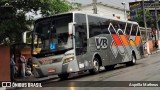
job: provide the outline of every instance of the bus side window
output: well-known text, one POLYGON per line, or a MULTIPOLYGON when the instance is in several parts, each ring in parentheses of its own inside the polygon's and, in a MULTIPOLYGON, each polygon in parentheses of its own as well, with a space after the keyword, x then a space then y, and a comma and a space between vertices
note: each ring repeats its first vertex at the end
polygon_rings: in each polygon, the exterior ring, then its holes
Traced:
MULTIPOLYGON (((81 34, 80 32, 75 32, 75 36, 76 44, 76 48, 82 48, 82 39, 80 38, 81 34)), ((75 28, 78 29, 78 27, 75 28)))
POLYGON ((125 30, 126 23, 124 22, 120 22, 119 25, 121 30, 124 32, 125 30))
POLYGON ((112 34, 116 34, 116 33, 113 27, 111 25, 109 29, 109 30, 111 33, 112 34))
POLYGON ((123 35, 123 33, 120 29, 118 32, 119 35, 123 35))
POLYGON ((83 14, 75 14, 75 20, 76 24, 75 31, 75 36, 76 50, 76 55, 81 55, 86 53, 87 51, 87 31, 86 16, 83 14))
POLYGON ((97 18, 99 17, 88 16, 89 24, 89 33, 90 33, 89 37, 93 37, 98 35, 101 34, 101 25, 100 27, 101 23, 99 19, 97 18))
POLYGON ((114 21, 112 20, 111 22, 116 32, 117 32, 118 29, 120 29, 119 22, 118 21, 114 21))
POLYGON ((125 33, 127 35, 129 35, 131 30, 131 24, 129 23, 127 23, 127 27, 125 33))
POLYGON ((94 34, 94 36, 96 36, 102 33, 100 32, 95 31, 94 34))
POLYGON ((140 36, 140 29, 138 28, 137 36, 140 36))
POLYGON ((102 30, 104 31, 101 33, 106 34, 110 34, 108 30, 108 28, 103 28, 102 30))
POLYGON ((137 25, 134 24, 132 27, 132 31, 131 34, 132 36, 136 36, 137 30, 137 25))
POLYGON ((104 34, 110 34, 108 30, 109 24, 110 22, 107 18, 104 22, 103 20, 101 27, 103 35, 104 34))

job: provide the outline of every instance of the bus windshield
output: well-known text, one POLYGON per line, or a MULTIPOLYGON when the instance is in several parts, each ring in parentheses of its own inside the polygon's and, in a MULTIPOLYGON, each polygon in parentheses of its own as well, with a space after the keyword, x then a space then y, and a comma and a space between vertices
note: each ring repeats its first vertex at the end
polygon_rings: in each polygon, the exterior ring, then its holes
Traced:
POLYGON ((67 50, 73 47, 72 42, 73 41, 71 37, 70 35, 69 37, 68 30, 68 25, 71 21, 72 23, 72 15, 70 14, 65 14, 67 15, 63 15, 47 18, 40 20, 35 23, 35 30, 33 36, 34 34, 34 41, 33 39, 34 47, 34 52, 35 54, 40 53, 50 52, 54 51, 54 52, 63 50, 67 50))

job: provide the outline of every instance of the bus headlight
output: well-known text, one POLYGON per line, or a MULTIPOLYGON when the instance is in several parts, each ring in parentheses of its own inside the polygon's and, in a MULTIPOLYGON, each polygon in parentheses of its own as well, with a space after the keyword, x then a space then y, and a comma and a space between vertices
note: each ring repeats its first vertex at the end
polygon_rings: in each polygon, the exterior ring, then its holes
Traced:
POLYGON ((39 67, 39 65, 35 63, 31 65, 34 67, 39 67))
POLYGON ((64 64, 68 63, 74 60, 74 57, 69 57, 71 58, 66 58, 63 63, 64 64))

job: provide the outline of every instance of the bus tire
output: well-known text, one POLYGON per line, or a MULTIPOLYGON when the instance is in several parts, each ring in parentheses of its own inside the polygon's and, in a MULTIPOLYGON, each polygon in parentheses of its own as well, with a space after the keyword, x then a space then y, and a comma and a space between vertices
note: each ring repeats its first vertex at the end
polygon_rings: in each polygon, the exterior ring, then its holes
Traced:
POLYGON ((37 74, 39 73, 34 70, 33 71, 33 74, 35 78, 39 78, 48 77, 43 75, 41 74, 37 74))
POLYGON ((99 72, 100 68, 100 64, 98 58, 94 57, 93 62, 93 69, 89 70, 90 74, 94 74, 99 72))
POLYGON ((65 73, 61 74, 58 74, 58 77, 62 80, 64 80, 68 78, 69 77, 69 73, 65 73))
POLYGON ((133 53, 132 55, 132 60, 126 63, 126 66, 131 66, 136 64, 136 57, 133 53))
POLYGON ((116 65, 108 65, 110 66, 105 66, 105 70, 108 71, 113 70, 115 66, 116 65))

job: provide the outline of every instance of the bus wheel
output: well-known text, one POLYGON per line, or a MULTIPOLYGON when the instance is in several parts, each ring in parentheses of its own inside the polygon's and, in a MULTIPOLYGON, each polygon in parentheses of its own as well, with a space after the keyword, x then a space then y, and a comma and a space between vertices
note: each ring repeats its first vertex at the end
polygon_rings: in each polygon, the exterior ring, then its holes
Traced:
POLYGON ((133 53, 132 55, 132 60, 126 63, 127 66, 131 66, 136 64, 136 57, 133 53))
POLYGON ((93 69, 92 69, 88 71, 92 74, 98 73, 100 69, 100 67, 99 60, 95 57, 93 61, 93 69))
POLYGON ((108 71, 113 70, 115 66, 116 65, 111 65, 109 66, 105 66, 105 70, 108 71))
POLYGON ((66 73, 62 74, 58 74, 58 77, 62 80, 64 80, 68 78, 69 77, 69 73, 66 73))

